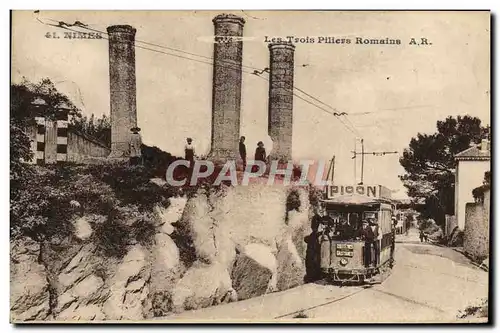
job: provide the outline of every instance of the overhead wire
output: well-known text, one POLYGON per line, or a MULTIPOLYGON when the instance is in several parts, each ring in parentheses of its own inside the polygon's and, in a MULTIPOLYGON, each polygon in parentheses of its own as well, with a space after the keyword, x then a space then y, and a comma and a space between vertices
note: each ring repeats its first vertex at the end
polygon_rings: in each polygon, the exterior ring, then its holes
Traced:
MULTIPOLYGON (((292 88, 296 90, 323 105, 333 110, 335 112, 332 112, 298 95, 289 89, 285 88, 288 92, 291 92, 294 96, 319 109, 329 114, 333 115, 352 133, 358 138, 361 136, 352 123, 346 116, 346 120, 351 124, 347 124, 339 117, 348 115, 344 112, 340 112, 335 108, 323 102, 317 98, 297 87, 292 88)), ((58 23, 56 24, 49 24, 41 21, 39 17, 35 17, 39 22, 45 25, 53 26, 74 32, 81 33, 83 32, 69 28, 76 26, 88 30, 108 35, 108 33, 97 29, 90 28, 86 25, 78 21, 73 24, 69 24, 65 22, 48 18, 42 18, 46 20, 58 23)), ((194 61, 200 63, 207 64, 212 66, 214 62, 210 62, 192 58, 185 56, 155 49, 135 44, 134 47, 166 55, 177 57, 182 59, 194 61)), ((214 60, 212 57, 204 56, 174 48, 139 40, 135 40, 135 41, 143 44, 171 50, 182 53, 207 59, 214 60)), ((251 66, 241 65, 244 68, 256 69, 252 72, 245 71, 241 67, 241 71, 246 74, 254 75, 262 79, 269 81, 269 79, 259 75, 263 73, 267 72, 268 68, 263 70, 251 66)), ((221 63, 227 63, 232 66, 218 65, 224 68, 228 68, 234 70, 240 70, 239 65, 234 64, 234 63, 222 60, 221 63)), ((101 39, 110 40, 106 37, 102 37, 101 39)))

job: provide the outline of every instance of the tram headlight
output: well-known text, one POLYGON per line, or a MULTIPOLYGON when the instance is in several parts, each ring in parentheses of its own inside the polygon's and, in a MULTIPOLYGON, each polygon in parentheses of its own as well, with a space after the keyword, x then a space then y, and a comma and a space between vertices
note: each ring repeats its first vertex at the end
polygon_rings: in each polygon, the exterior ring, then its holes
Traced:
POLYGON ((348 260, 346 258, 342 258, 341 260, 340 258, 340 263, 342 266, 346 266, 348 264, 348 260))

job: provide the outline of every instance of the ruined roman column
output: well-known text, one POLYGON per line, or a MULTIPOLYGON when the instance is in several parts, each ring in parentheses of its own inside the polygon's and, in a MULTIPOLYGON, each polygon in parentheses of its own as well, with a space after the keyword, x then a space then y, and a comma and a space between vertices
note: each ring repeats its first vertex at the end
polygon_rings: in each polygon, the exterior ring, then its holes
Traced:
POLYGON ((243 18, 230 14, 222 14, 217 16, 213 19, 215 40, 214 45, 213 78, 211 146, 210 158, 214 160, 222 160, 233 159, 237 157, 240 132, 240 117, 242 74, 242 61, 243 43, 240 38, 243 36, 243 29, 245 22, 243 18))
POLYGON ((135 39, 136 29, 129 25, 116 25, 106 28, 109 35, 109 66, 110 88, 111 139, 111 151, 110 158, 122 158, 128 156, 129 140, 131 132, 131 128, 137 126, 136 93, 135 52, 135 39))
POLYGON ((293 92, 294 70, 294 54, 295 46, 290 43, 273 43, 268 45, 270 52, 270 72, 269 93, 268 116, 268 133, 273 141, 273 149, 270 157, 275 160, 287 161, 291 159, 292 146, 293 108, 293 92))

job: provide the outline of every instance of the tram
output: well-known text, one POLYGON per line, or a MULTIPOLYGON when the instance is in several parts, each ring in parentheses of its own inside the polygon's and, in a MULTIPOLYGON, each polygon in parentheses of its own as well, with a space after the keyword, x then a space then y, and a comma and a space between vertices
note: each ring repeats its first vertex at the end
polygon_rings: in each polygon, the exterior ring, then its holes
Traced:
POLYGON ((394 263, 395 236, 394 229, 395 225, 393 215, 395 207, 390 198, 390 190, 380 185, 355 185, 351 186, 327 185, 325 192, 324 199, 320 200, 322 217, 318 227, 320 264, 323 277, 329 282, 345 284, 350 283, 375 283, 380 282, 387 278, 394 263))

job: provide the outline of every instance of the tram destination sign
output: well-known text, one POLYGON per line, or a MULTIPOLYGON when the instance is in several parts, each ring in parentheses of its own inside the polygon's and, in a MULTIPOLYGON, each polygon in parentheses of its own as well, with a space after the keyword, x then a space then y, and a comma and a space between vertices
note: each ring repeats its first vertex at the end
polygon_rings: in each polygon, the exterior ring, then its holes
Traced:
POLYGON ((326 198, 330 199, 341 196, 348 195, 359 195, 368 197, 373 198, 378 198, 391 199, 391 192, 388 188, 381 185, 328 185, 326 188, 326 198))

